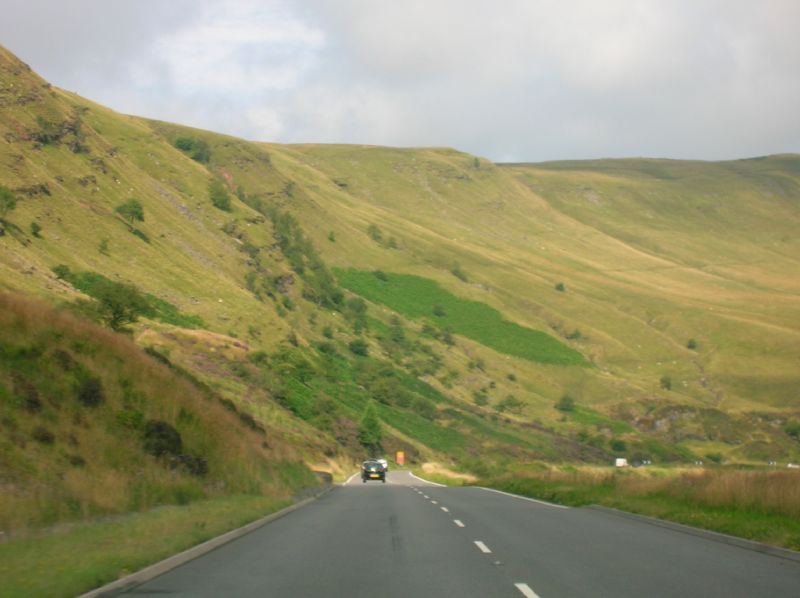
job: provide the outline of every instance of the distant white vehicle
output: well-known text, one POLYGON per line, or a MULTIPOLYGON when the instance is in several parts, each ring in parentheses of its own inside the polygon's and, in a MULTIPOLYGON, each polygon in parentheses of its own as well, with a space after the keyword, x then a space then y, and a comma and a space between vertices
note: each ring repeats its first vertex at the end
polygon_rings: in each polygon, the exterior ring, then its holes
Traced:
POLYGON ((615 461, 615 466, 618 467, 628 467, 628 462, 626 458, 616 458, 615 461))

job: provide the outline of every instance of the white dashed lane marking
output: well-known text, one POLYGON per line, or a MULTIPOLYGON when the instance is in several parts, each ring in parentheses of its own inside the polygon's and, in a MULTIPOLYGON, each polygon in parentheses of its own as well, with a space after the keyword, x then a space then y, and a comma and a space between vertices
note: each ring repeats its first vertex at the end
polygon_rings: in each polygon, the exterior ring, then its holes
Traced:
POLYGON ((527 584, 523 583, 515 583, 515 587, 520 591, 525 598, 540 598, 527 584))
POLYGON ((492 551, 488 548, 484 542, 480 541, 474 541, 475 545, 484 553, 491 553, 492 551))
POLYGON ((459 520, 455 518, 454 522, 457 526, 462 528, 465 527, 465 524, 459 520))
POLYGON ((431 503, 435 505, 438 504, 438 501, 434 500, 431 500, 431 503))
POLYGON ((446 507, 440 507, 443 512, 449 512, 449 509, 446 507))

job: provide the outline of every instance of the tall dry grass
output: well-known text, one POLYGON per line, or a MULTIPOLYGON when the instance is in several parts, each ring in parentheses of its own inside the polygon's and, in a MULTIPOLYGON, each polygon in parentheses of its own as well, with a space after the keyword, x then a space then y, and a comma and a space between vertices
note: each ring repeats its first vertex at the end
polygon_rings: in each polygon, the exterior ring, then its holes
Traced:
POLYGON ((721 507, 762 512, 800 518, 800 471, 790 470, 772 470, 750 471, 722 469, 696 469, 610 471, 602 468, 585 468, 572 471, 551 470, 532 476, 551 483, 595 488, 612 487, 616 494, 640 497, 661 495, 707 507, 721 507))
POLYGON ((280 440, 246 426, 235 412, 221 403, 213 393, 144 353, 131 339, 24 296, 0 293, 0 442, 0 531, 9 536, 67 521, 145 510, 161 504, 185 504, 199 499, 238 494, 254 494, 283 499, 291 497, 302 484, 312 482, 313 476, 280 440), (180 432, 184 452, 207 459, 209 474, 198 478, 144 452, 141 431, 119 425, 118 414, 131 409, 139 410, 144 418, 168 422, 180 432), (68 353, 75 362, 103 383, 104 401, 94 408, 81 405, 74 396, 74 370, 58 367, 55 352, 68 353), (15 396, 15 376, 22 374, 39 392, 40 408, 28 410, 15 396), (49 443, 37 442, 32 433, 38 427, 46 427, 55 439, 49 443), (36 349, 19 357, 19 349, 36 349))

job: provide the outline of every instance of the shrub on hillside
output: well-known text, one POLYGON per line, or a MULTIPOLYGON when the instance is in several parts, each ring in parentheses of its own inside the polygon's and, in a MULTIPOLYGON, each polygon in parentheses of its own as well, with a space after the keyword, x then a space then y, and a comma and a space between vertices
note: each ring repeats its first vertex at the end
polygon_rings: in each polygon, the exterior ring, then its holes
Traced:
POLYGON ((178 137, 174 142, 175 147, 186 153, 194 160, 201 163, 206 164, 210 161, 211 152, 207 142, 190 137, 178 137))
POLYGON ((356 355, 365 357, 368 356, 369 350, 367 343, 361 339, 355 339, 349 343, 348 347, 351 352, 356 355))
POLYGON ((791 436, 797 440, 800 440, 800 421, 796 420, 790 420, 785 424, 784 429, 787 435, 791 436))
POLYGON ((22 407, 27 411, 31 413, 38 413, 42 408, 42 403, 37 389, 31 381, 19 372, 12 372, 12 386, 14 394, 21 400, 22 407))
POLYGON ((565 292, 566 290, 566 288, 563 282, 557 282, 554 289, 560 292, 565 292))
POLYGON ((42 444, 46 444, 50 445, 54 444, 55 440, 55 436, 51 431, 46 428, 42 426, 38 426, 32 430, 31 436, 33 439, 42 444))
POLYGON ((204 476, 209 472, 207 460, 204 458, 186 454, 182 454, 169 458, 169 465, 171 469, 182 469, 191 474, 197 476, 204 476))
POLYGON ((669 390, 668 391, 672 389, 672 381, 670 376, 665 375, 660 378, 660 387, 665 390, 669 390))
POLYGON ((180 454, 182 447, 182 440, 180 435, 176 429, 168 423, 160 420, 148 420, 145 424, 143 434, 143 444, 145 452, 156 457, 167 455, 176 455, 180 454))
POLYGON ((473 400, 477 406, 486 406, 489 401, 489 397, 485 390, 477 390, 473 392, 473 400))
POLYGON ((626 443, 622 440, 618 439, 611 439, 609 445, 612 451, 616 453, 622 453, 626 451, 627 447, 626 443))
POLYGON ((383 240, 383 235, 381 230, 378 226, 374 224, 370 224, 367 229, 367 232, 371 239, 380 244, 383 240))
POLYGON ((414 412, 428 420, 432 420, 436 418, 437 414, 437 410, 433 402, 423 397, 419 396, 412 401, 411 407, 414 412))
POLYGON ((555 403, 555 408, 561 411, 566 412, 570 412, 575 410, 576 404, 574 399, 568 395, 564 395, 555 403))
POLYGON ((507 411, 518 414, 521 412, 524 403, 513 395, 509 394, 495 405, 495 409, 499 412, 503 412, 507 411))
POLYGON ((10 211, 12 211, 16 206, 16 196, 11 190, 4 186, 0 185, 0 222, 4 219, 10 211))
POLYGON ((455 263, 453 267, 452 267, 450 271, 455 277, 464 282, 468 282, 468 277, 463 271, 458 263, 455 263))
POLYGON ((230 197, 222 181, 213 178, 208 187, 209 198, 213 206, 223 211, 230 212, 231 210, 231 202, 230 197))
POLYGON ((101 404, 105 400, 104 391, 101 380, 92 376, 86 376, 79 381, 76 390, 76 397, 81 404, 87 407, 95 407, 101 404))
POLYGON ((69 267, 63 264, 60 264, 55 266, 51 269, 58 279, 68 279, 71 275, 71 271, 69 267))

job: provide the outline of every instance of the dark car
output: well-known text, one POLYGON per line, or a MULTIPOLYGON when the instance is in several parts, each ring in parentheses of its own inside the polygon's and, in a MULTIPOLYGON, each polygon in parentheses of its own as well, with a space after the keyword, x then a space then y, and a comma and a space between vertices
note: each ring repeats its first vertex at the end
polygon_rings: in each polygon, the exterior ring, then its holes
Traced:
POLYGON ((386 481, 386 471, 383 465, 378 460, 367 460, 362 463, 362 468, 361 472, 362 482, 365 483, 369 480, 379 480, 385 483, 386 481))

